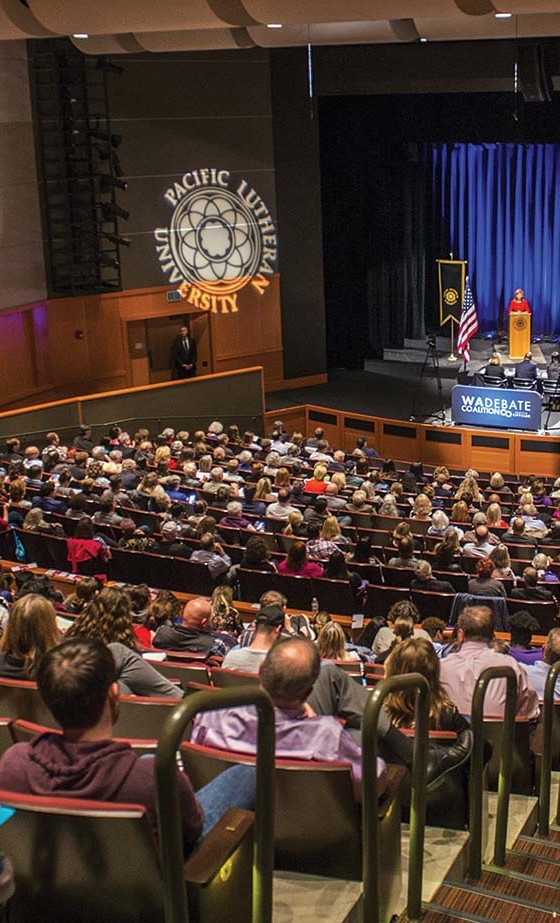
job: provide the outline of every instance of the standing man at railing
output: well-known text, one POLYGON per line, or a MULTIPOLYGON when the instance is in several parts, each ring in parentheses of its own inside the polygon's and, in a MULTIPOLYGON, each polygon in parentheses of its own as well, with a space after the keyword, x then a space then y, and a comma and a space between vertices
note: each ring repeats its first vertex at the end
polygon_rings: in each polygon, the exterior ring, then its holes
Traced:
POLYGON ((180 379, 193 378, 196 374, 197 350, 196 343, 190 333, 188 325, 185 322, 181 327, 178 335, 175 339, 173 344, 172 351, 174 371, 174 377, 180 379))
MULTIPOLYGON (((530 682, 524 669, 513 657, 496 651, 491 645, 494 635, 493 615, 491 610, 484 606, 472 606, 464 609, 457 621, 457 637, 459 650, 443 659, 441 663, 441 683, 447 694, 463 715, 470 716, 472 699, 477 680, 486 667, 505 666, 513 668, 517 678, 517 716, 537 720, 539 713, 539 706, 537 694, 530 682)), ((485 701, 485 716, 499 716, 504 714, 506 687, 504 679, 491 682, 485 701)))

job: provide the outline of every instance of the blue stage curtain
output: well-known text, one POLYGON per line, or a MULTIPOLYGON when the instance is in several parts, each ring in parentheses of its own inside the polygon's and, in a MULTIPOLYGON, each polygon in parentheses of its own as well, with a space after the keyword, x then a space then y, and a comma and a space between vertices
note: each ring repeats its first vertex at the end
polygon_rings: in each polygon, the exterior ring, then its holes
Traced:
POLYGON ((483 144, 446 143, 429 145, 425 150, 431 160, 433 213, 447 228, 442 237, 447 238, 455 259, 466 259, 482 331, 505 329, 507 324, 507 308, 516 288, 522 287, 533 311, 533 333, 538 334, 560 333, 560 144, 487 143, 483 144))

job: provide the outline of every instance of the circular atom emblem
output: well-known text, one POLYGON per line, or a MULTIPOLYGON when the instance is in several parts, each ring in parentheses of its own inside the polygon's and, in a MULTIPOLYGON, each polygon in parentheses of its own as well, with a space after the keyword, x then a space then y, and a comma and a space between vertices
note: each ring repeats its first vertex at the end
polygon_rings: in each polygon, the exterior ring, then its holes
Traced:
POLYGON ((444 290, 443 296, 445 303, 450 306, 454 306, 459 299, 459 294, 457 290, 453 288, 448 288, 444 290))
POLYGON ((173 208, 169 226, 155 229, 156 249, 162 270, 169 275, 169 283, 178 283, 182 297, 201 310, 225 313, 237 310, 237 293, 249 283, 261 296, 270 283, 277 258, 276 230, 269 211, 261 196, 242 178, 230 189, 230 171, 207 168, 186 173, 166 191, 164 198, 173 208))

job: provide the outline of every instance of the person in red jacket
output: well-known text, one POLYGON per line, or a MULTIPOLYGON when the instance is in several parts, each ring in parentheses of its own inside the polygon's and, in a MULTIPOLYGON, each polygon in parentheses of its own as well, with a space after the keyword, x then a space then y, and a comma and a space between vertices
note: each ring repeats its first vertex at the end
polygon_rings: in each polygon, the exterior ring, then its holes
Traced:
POLYGON ((508 309, 508 314, 515 312, 531 312, 530 306, 525 296, 523 289, 519 288, 515 290, 513 299, 510 302, 508 309))

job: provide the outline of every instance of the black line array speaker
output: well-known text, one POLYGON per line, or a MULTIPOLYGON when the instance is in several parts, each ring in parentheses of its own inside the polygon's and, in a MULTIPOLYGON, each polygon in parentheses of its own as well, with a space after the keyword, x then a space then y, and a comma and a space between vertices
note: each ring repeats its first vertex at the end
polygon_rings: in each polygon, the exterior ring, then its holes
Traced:
POLYGON ((536 44, 524 44, 518 46, 517 54, 518 76, 519 88, 525 102, 551 102, 553 88, 552 80, 547 66, 544 47, 536 44))

